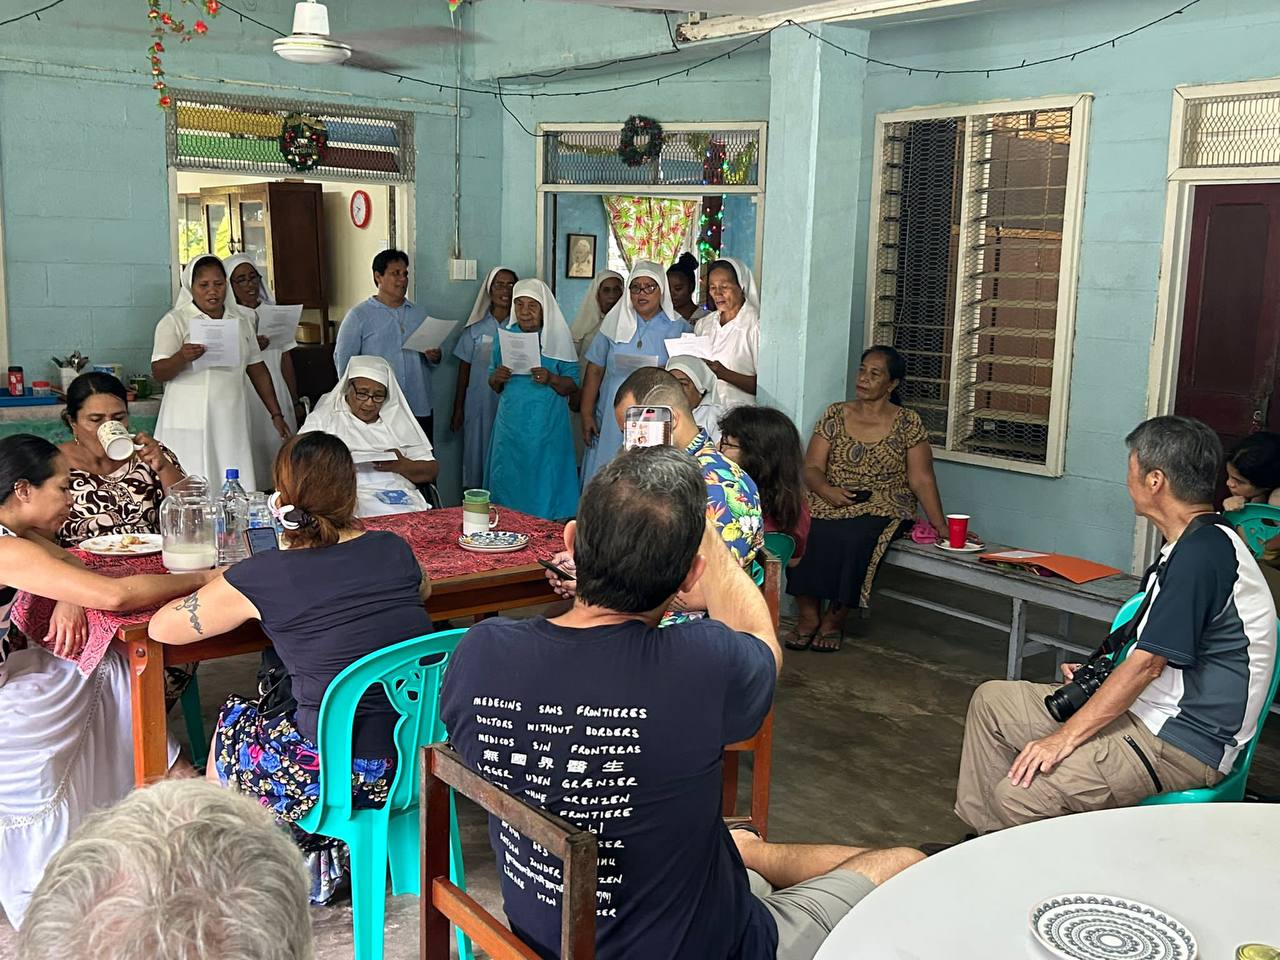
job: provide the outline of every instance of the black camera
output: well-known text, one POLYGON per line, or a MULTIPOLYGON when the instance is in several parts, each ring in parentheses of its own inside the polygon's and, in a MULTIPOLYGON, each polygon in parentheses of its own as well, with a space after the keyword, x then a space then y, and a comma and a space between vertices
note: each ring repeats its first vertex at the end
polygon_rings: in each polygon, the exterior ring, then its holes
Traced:
POLYGON ((1100 656, 1091 659, 1076 670, 1071 681, 1044 698, 1045 705, 1052 718, 1059 723, 1064 723, 1080 709, 1099 688, 1111 674, 1114 664, 1109 656, 1100 656))

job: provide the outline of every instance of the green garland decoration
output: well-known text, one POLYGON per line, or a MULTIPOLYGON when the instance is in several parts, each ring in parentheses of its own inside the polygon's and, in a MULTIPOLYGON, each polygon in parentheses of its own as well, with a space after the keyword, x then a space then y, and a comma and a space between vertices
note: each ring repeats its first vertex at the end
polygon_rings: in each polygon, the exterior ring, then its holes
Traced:
POLYGON ((285 118, 279 141, 280 152, 284 160, 296 171, 309 171, 322 162, 327 145, 327 131, 323 122, 300 114, 292 114, 285 118))
POLYGON ((662 126, 654 119, 639 115, 634 115, 628 118, 621 131, 621 141, 617 153, 621 160, 629 167, 638 167, 657 159, 663 147, 665 138, 662 126), (637 146, 636 139, 644 139, 643 146, 637 146))

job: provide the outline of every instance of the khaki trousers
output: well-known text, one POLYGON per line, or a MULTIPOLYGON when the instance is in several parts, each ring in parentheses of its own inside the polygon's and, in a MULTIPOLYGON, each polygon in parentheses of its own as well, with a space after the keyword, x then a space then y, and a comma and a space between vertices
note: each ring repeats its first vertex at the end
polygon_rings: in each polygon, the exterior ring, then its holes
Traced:
POLYGON ((1025 744, 1057 731, 1061 727, 1049 714, 1042 700, 1060 685, 1012 681, 988 681, 976 690, 968 709, 957 791, 956 814, 979 834, 1029 822, 1070 813, 1134 805, 1154 793, 1210 786, 1222 779, 1217 770, 1152 734, 1142 721, 1127 712, 1100 731, 1048 773, 1037 774, 1029 787, 1015 786, 1007 776, 1010 768, 1025 744), (1146 756, 1160 782, 1159 789, 1134 746, 1146 756))

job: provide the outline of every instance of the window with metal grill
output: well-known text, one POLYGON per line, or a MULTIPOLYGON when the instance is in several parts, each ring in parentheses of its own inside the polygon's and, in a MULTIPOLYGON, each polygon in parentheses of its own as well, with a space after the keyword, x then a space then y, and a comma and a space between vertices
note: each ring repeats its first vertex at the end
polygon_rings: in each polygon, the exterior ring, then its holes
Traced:
POLYGON ((1071 343, 1074 326, 1075 266, 1083 191, 1083 154, 1089 97, 1068 101, 985 105, 969 110, 910 111, 878 117, 875 203, 869 285, 869 342, 894 345, 907 360, 904 402, 922 416, 938 456, 1054 476, 1062 472, 1071 343))

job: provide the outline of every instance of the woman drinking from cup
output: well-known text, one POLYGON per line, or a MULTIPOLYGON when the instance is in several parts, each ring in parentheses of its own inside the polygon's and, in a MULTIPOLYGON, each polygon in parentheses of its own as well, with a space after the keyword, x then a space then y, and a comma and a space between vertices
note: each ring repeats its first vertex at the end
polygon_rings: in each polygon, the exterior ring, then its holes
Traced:
POLYGON ((636 261, 628 280, 628 295, 623 297, 604 320, 597 336, 586 353, 581 402, 583 440, 587 448, 583 458, 580 483, 583 489, 596 471, 621 449, 623 437, 614 415, 614 403, 617 390, 632 371, 649 366, 665 366, 669 357, 664 340, 677 338, 693 329, 676 311, 669 291, 666 271, 660 265, 647 261, 636 261))
POLYGON ((130 436, 126 389, 117 378, 103 372, 88 372, 77 377, 67 390, 64 418, 73 438, 58 448, 69 464, 71 497, 70 514, 58 532, 58 542, 64 546, 76 546, 88 539, 105 535, 158 533, 158 506, 170 487, 185 476, 173 453, 142 431, 130 436))
POLYGON ((918 414, 901 406, 899 389, 905 377, 905 360, 892 346, 873 346, 862 355, 854 400, 830 405, 815 426, 805 458, 805 476, 812 519, 806 553, 788 575, 787 592, 797 600, 798 620, 782 637, 790 649, 835 652, 841 648, 848 610, 868 606, 874 576, 891 542, 915 517, 919 503, 936 530, 946 530, 927 433, 918 414))
POLYGON ((356 516, 365 517, 421 511, 430 508, 418 486, 433 483, 440 470, 430 442, 417 419, 413 416, 389 363, 382 356, 352 356, 336 388, 321 398, 300 432, 324 432, 343 440, 356 461, 357 501, 356 516))
POLYGON ((485 483, 497 504, 545 519, 561 519, 575 515, 578 497, 576 461, 569 417, 569 400, 578 390, 579 370, 568 326, 551 291, 541 280, 522 280, 514 288, 514 310, 519 332, 538 335, 540 347, 540 364, 525 374, 515 374, 503 362, 500 342, 494 349, 489 378, 489 385, 500 395, 485 483))

